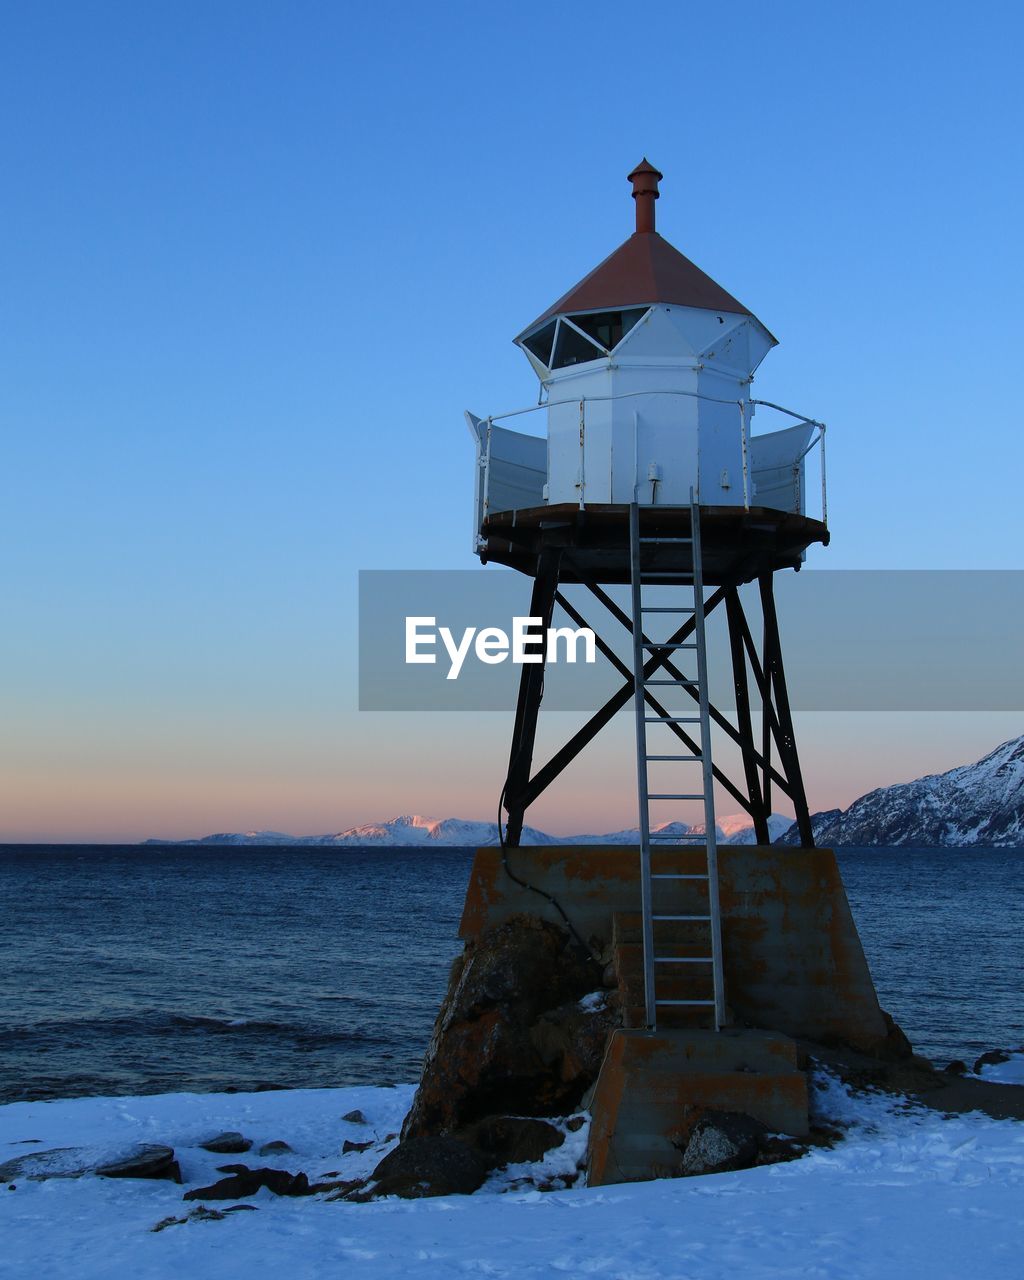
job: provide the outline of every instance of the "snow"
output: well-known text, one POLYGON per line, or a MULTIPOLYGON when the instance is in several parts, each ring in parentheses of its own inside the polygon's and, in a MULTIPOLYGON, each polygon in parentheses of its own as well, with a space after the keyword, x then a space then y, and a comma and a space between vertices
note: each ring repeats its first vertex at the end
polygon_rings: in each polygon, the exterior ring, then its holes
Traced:
POLYGON ((995 1064, 985 1064, 977 1074, 979 1078, 987 1081, 1005 1084, 1024 1085, 1024 1050, 1013 1052, 1006 1062, 995 1064))
MULTIPOLYGON (((1018 848, 1024 844, 1024 735, 1001 744, 981 760, 911 781, 877 789, 860 797, 847 809, 812 815, 812 826, 819 846, 999 847, 1018 848)), ((790 833, 785 843, 797 843, 796 831, 790 833)))
MULTIPOLYGON (((974 1114, 949 1118, 879 1095, 856 1095, 823 1074, 812 1093, 819 1118, 846 1126, 844 1141, 795 1161, 732 1174, 611 1187, 543 1192, 521 1184, 526 1175, 563 1176, 584 1151, 583 1129, 541 1163, 495 1174, 475 1196, 415 1201, 388 1200, 360 1205, 314 1198, 277 1198, 265 1189, 249 1201, 257 1210, 214 1221, 193 1220, 153 1233, 156 1222, 188 1212, 180 1187, 163 1182, 105 1180, 92 1176, 19 1182, 13 1193, 0 1188, 0 1276, 15 1279, 50 1276, 257 1280, 284 1275, 301 1280, 356 1274, 369 1280, 463 1277, 606 1277, 610 1280, 755 1280, 803 1276, 842 1280, 906 1276, 951 1280, 976 1275, 1017 1274, 1024 1237, 1020 1208, 1024 1182, 1024 1125, 974 1114)), ((51 1147, 83 1147, 98 1156, 141 1141, 174 1145, 188 1185, 214 1181, 216 1165, 238 1161, 351 1177, 370 1172, 406 1112, 413 1089, 364 1087, 246 1094, 176 1095, 18 1103, 0 1107, 0 1161, 51 1147), (269 1158, 213 1156, 198 1149, 199 1141, 236 1128, 259 1144, 278 1138, 291 1143, 295 1155, 269 1158), (342 1140, 382 1139, 377 1150, 340 1156, 342 1140), (366 1127, 339 1119, 354 1108, 366 1114, 366 1127)))

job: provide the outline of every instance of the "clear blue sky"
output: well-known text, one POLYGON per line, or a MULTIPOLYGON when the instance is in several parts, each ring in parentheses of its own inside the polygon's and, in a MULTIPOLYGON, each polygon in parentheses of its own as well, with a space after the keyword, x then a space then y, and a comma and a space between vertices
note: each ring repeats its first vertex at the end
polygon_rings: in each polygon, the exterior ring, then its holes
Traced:
MULTIPOLYGON (((0 523, 0 838, 128 838, 255 826, 319 832, 408 810, 490 816, 511 728, 507 717, 360 715, 355 709, 355 582, 359 567, 467 567, 472 450, 460 415, 529 404, 537 383, 511 337, 630 233, 633 213, 624 176, 644 153, 665 173, 658 229, 756 312, 782 342, 760 369, 757 391, 829 422, 832 546, 816 563, 831 566, 1021 567, 1018 381, 1022 336, 1020 11, 1016 6, 680 4, 357 5, 177 2, 5 5, 0 70, 3 176, 0 523)), ((876 722, 808 716, 802 728, 815 807, 847 802, 867 786, 960 762, 1022 728, 1013 717, 895 717, 875 746, 876 722)), ((628 736, 615 735, 532 815, 551 830, 599 829, 634 822, 628 736)))

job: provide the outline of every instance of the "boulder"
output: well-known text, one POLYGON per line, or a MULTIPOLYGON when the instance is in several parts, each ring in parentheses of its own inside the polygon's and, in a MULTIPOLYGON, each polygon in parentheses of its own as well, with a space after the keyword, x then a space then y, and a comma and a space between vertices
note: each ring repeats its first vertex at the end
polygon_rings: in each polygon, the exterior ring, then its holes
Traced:
POLYGON ((31 1152, 0 1164, 0 1183, 10 1183, 20 1178, 39 1182, 51 1178, 76 1178, 93 1171, 95 1158, 87 1149, 75 1148, 56 1148, 38 1152, 31 1152))
POLYGON ((354 1124, 365 1125, 367 1120, 363 1112, 358 1109, 354 1109, 345 1114, 341 1117, 343 1121, 354 1124))
POLYGON ((259 1148, 258 1153, 261 1156, 280 1154, 291 1153, 293 1150, 288 1143, 281 1140, 274 1140, 264 1144, 259 1148))
POLYGON ((547 1151, 562 1145, 565 1140, 565 1134, 547 1121, 525 1117, 506 1117, 494 1116, 486 1118, 475 1127, 471 1135, 472 1144, 491 1167, 539 1161, 547 1151))
POLYGON ((1009 1051, 998 1049, 994 1049, 984 1053, 974 1062, 973 1071, 976 1074, 980 1073, 983 1067, 989 1065, 999 1065, 1009 1061, 1012 1055, 1009 1051))
POLYGON ((190 1201, 210 1199, 214 1200, 235 1199, 253 1195, 265 1187, 275 1194, 281 1196, 304 1196, 310 1194, 310 1187, 306 1173, 293 1174, 285 1170, 269 1168, 250 1169, 243 1164, 222 1166, 218 1171, 230 1174, 213 1185, 187 1191, 183 1198, 190 1201))
POLYGON ((174 1150, 170 1147, 155 1145, 142 1145, 125 1157, 98 1167, 95 1171, 97 1175, 108 1178, 123 1178, 165 1180, 170 1180, 180 1184, 181 1180, 180 1168, 174 1157, 174 1150))
POLYGON ((346 1139, 343 1143, 342 1150, 343 1155, 352 1152, 362 1152, 371 1148, 374 1144, 372 1140, 364 1142, 355 1142, 346 1139))
POLYGON ((694 1125, 682 1154, 681 1171, 684 1176, 729 1172, 752 1167, 757 1162, 760 1141, 767 1130, 763 1124, 747 1114, 707 1109, 694 1125))
POLYGON ((578 1001, 601 986, 602 967, 562 928, 533 916, 519 915, 469 941, 453 969, 447 993, 436 1021, 418 1091, 402 1131, 402 1142, 431 1135, 452 1135, 488 1116, 513 1112, 526 1116, 558 1115, 573 1111, 596 1076, 607 1035, 618 1019, 613 1007, 581 1008, 578 1001))
POLYGON ((375 1198, 393 1195, 408 1199, 459 1194, 470 1194, 482 1184, 488 1172, 488 1165, 481 1155, 463 1142, 447 1136, 416 1137, 405 1141, 381 1160, 373 1172, 369 1196, 375 1198))
POLYGON ((951 1060, 944 1069, 946 1074, 957 1076, 964 1076, 967 1072, 967 1066, 965 1062, 961 1060, 951 1060))
POLYGON ((235 1131, 227 1131, 199 1144, 206 1151, 218 1154, 241 1154, 249 1151, 253 1144, 240 1133, 235 1131))
POLYGON ((914 1057, 913 1048, 908 1038, 892 1017, 887 1011, 881 1010, 886 1030, 885 1038, 873 1050, 875 1056, 892 1061, 901 1061, 910 1059, 914 1057))
POLYGON ((581 1094, 596 1079, 603 1060, 608 1038, 620 1021, 617 1004, 605 1002, 598 1004, 570 1001, 541 1015, 530 1031, 531 1042, 542 1060, 549 1067, 558 1071, 560 1079, 568 1086, 582 1082, 581 1094))

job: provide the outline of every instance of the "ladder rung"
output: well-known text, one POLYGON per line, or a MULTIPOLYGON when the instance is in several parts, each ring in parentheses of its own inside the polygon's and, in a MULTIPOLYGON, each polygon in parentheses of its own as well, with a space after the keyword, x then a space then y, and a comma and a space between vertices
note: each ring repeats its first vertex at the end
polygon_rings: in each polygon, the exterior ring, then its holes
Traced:
POLYGON ((715 1006, 715 1000, 685 1000, 663 999, 654 1001, 658 1006, 690 1006, 711 1007, 715 1006))
POLYGON ((676 762, 683 761, 697 761, 702 759, 702 756, 694 754, 688 755, 671 755, 654 754, 645 756, 646 761, 672 761, 676 762))
POLYGON ((641 641, 641 648, 664 650, 664 649, 673 650, 696 649, 696 642, 678 642, 672 643, 648 641, 641 641))
POLYGON ((667 957, 655 956, 653 962, 661 964, 706 964, 713 963, 713 957, 709 956, 705 957, 667 957))
POLYGON ((667 873, 655 873, 651 875, 651 880, 708 880, 707 874, 689 874, 667 873))
POLYGON ((666 538, 660 537, 640 537, 639 542, 646 544, 692 544, 692 538, 686 537, 670 537, 666 538))
POLYGON ((700 723, 700 717, 683 717, 661 716, 644 716, 645 723, 665 723, 688 724, 695 724, 700 723))
POLYGON ((696 609, 692 606, 641 606, 641 612, 646 613, 695 613, 696 609))
POLYGON ((692 580, 694 575, 690 572, 680 571, 642 571, 641 576, 641 581, 646 581, 652 579, 657 579, 692 580))
POLYGON ((704 793, 648 793, 647 800, 693 800, 704 799, 704 793))
POLYGON ((708 915, 692 915, 658 914, 651 917, 652 921, 687 921, 691 922, 700 921, 710 921, 711 917, 708 915))
POLYGON ((695 679, 684 679, 680 680, 663 678, 643 680, 644 687, 652 685, 687 687, 699 687, 699 680, 695 679))

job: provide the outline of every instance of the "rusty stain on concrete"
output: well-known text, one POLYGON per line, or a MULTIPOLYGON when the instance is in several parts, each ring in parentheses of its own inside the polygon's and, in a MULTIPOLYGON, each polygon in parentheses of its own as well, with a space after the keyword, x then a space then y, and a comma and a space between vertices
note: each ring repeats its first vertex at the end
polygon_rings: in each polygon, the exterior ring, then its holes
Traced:
MULTIPOLYGON (((842 1041, 869 1051, 885 1040, 887 1031, 832 851, 750 846, 720 846, 719 859, 727 1001, 738 1021, 817 1041, 842 1041)), ((582 936, 607 947, 611 944, 613 915, 639 911, 639 850, 624 846, 543 846, 509 850, 514 873, 556 897, 582 936)), ((486 848, 476 853, 459 934, 467 939, 521 911, 560 923, 557 912, 540 896, 515 884, 504 872, 500 849, 486 848)), ((657 866, 692 869, 701 857, 695 850, 659 850, 657 866)))

